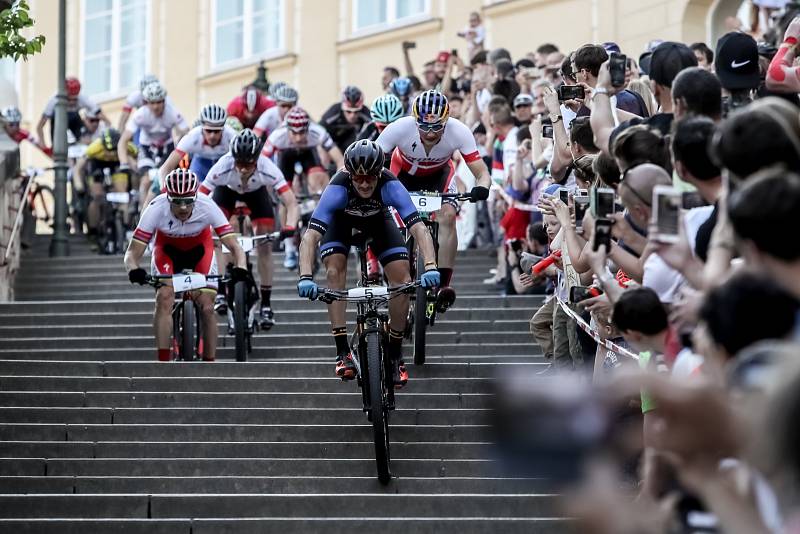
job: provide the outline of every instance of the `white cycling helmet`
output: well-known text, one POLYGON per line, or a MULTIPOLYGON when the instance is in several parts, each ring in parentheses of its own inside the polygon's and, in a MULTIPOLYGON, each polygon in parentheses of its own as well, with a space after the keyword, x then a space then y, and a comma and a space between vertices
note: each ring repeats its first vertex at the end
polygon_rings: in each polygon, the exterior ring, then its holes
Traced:
POLYGON ((208 104, 201 109, 200 120, 203 126, 209 129, 223 129, 227 118, 227 113, 225 109, 216 104, 208 104))
POLYGON ((140 81, 139 87, 142 92, 146 87, 152 83, 158 83, 159 81, 155 75, 151 74, 147 74, 142 77, 140 81))
POLYGON ((167 95, 167 91, 160 83, 156 81, 146 86, 142 91, 142 96, 144 101, 148 103, 159 102, 163 101, 167 95))
POLYGON ((5 123, 17 123, 21 122, 22 116, 20 110, 16 107, 10 106, 3 109, 0 115, 5 123))
POLYGON ((278 102, 288 102, 286 103, 296 104, 298 99, 298 94, 296 90, 290 86, 285 85, 275 90, 274 99, 278 102))
POLYGON ((169 173, 166 177, 164 182, 165 188, 168 198, 190 198, 195 197, 199 188, 199 183, 197 175, 189 169, 177 168, 169 173))

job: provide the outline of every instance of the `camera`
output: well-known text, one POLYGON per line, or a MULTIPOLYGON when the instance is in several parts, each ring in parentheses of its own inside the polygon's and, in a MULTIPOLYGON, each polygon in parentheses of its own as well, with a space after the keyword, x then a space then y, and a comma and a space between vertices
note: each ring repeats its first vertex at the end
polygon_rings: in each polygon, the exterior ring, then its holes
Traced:
POLYGON ((615 211, 615 193, 613 189, 610 188, 594 187, 591 190, 591 196, 590 205, 592 214, 596 219, 607 218, 611 216, 615 211))
POLYGON ((558 96, 558 100, 562 102, 569 100, 583 100, 585 97, 585 91, 583 86, 577 85, 560 85, 557 90, 558 96))
POLYGON ((562 188, 559 188, 558 193, 559 198, 564 204, 568 204, 569 200, 569 189, 564 187, 560 187, 562 188))
POLYGON ((590 204, 590 198, 588 190, 584 189, 577 189, 573 195, 575 216, 576 232, 580 234, 583 233, 582 223, 586 213, 588 211, 590 204))
POLYGON ((553 128, 552 124, 544 124, 542 127, 542 137, 552 139, 553 137, 553 128))
POLYGON ((668 243, 676 243, 679 239, 679 216, 680 210, 683 200, 682 193, 672 186, 658 185, 653 189, 653 204, 652 221, 658 229, 652 237, 658 241, 668 243))

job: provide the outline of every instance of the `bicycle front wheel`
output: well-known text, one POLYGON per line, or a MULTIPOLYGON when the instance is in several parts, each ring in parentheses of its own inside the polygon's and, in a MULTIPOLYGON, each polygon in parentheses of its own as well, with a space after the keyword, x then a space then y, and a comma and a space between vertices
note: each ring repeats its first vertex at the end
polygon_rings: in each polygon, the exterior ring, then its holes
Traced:
POLYGON ((388 420, 388 410, 386 400, 388 392, 386 370, 380 334, 376 331, 366 335, 368 370, 368 377, 370 412, 373 428, 378 478, 381 483, 386 484, 391 480, 390 463, 390 450, 388 420))
POLYGON ((235 284, 234 289, 233 314, 234 319, 235 349, 236 361, 243 362, 247 360, 247 344, 246 333, 247 327, 246 323, 247 315, 247 306, 246 302, 247 282, 240 281, 235 284))
POLYGON ((183 301, 182 323, 180 341, 181 354, 180 355, 181 359, 185 361, 193 361, 195 350, 196 328, 195 320, 196 316, 194 308, 195 304, 190 298, 183 301))
MULTIPOLYGON (((414 365, 424 365, 426 357, 426 332, 428 323, 427 312, 427 289, 419 285, 415 291, 414 314, 414 365)), ((425 271, 422 256, 417 253, 416 264, 417 276, 425 271)))

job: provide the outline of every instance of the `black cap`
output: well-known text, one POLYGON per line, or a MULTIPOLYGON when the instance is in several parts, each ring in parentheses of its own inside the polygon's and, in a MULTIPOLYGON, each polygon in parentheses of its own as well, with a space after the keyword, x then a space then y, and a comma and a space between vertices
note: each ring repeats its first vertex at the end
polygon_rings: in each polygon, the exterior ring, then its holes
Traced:
POLYGON ((668 41, 662 43, 656 47, 652 54, 649 69, 649 75, 650 79, 662 86, 671 88, 673 81, 681 70, 698 65, 695 54, 689 47, 682 43, 668 41))
POLYGON ((745 89, 754 89, 760 84, 758 47, 756 41, 748 35, 740 32, 730 32, 721 37, 717 43, 715 58, 715 69, 723 87, 728 90, 745 89))

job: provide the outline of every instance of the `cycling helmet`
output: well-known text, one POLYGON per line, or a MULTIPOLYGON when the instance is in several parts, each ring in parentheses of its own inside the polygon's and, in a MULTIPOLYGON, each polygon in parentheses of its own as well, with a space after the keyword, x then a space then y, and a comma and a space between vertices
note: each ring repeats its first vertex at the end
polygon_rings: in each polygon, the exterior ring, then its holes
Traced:
POLYGON ((98 107, 93 107, 95 108, 87 109, 84 113, 84 115, 86 119, 94 119, 98 120, 100 119, 101 109, 98 107))
POLYGON ((367 175, 374 176, 380 175, 383 169, 385 156, 383 151, 376 142, 364 139, 353 143, 346 149, 344 156, 344 163, 345 169, 353 175, 358 175, 363 176, 367 175))
POLYGON ((65 79, 66 92, 68 96, 75 97, 79 95, 81 90, 81 83, 77 78, 73 77, 69 77, 65 79))
POLYGON ((231 153, 235 161, 243 163, 251 163, 257 161, 262 147, 261 139, 250 129, 242 129, 234 138, 231 143, 231 153))
POLYGON ((399 77, 394 79, 390 82, 389 87, 390 92, 399 98, 406 98, 410 97, 412 90, 412 85, 410 79, 406 77, 399 77))
POLYGON ((227 113, 225 109, 216 104, 208 104, 201 109, 200 118, 202 125, 207 128, 214 129, 223 129, 227 118, 227 113))
POLYGON ((182 198, 195 197, 199 188, 199 183, 197 175, 189 169, 177 168, 169 173, 165 179, 165 190, 169 199, 176 198, 182 198))
POLYGON ((146 86, 142 91, 142 96, 144 101, 148 103, 161 102, 166 98, 167 93, 164 87, 158 82, 153 82, 146 86))
POLYGON ((299 133, 307 131, 309 127, 310 121, 308 113, 302 108, 298 106, 295 106, 288 111, 285 118, 285 123, 288 129, 293 132, 299 133))
POLYGON ((342 103, 344 106, 356 109, 360 109, 363 105, 363 93, 358 87, 354 86, 346 86, 342 94, 342 103))
POLYGON ((117 129, 113 128, 109 128, 104 130, 101 137, 103 148, 107 151, 116 151, 121 135, 117 129))
POLYGON ((449 107, 447 99, 442 93, 436 90, 428 90, 418 95, 415 99, 412 106, 412 113, 418 124, 429 125, 442 125, 446 123, 449 115, 449 107))
POLYGON ((5 123, 17 123, 21 122, 22 116, 20 110, 16 107, 11 106, 4 108, 0 114, 2 118, 5 123))
POLYGON ((255 111, 257 108, 258 103, 260 99, 260 94, 257 88, 252 87, 248 87, 244 92, 242 96, 242 100, 244 104, 247 111, 251 113, 255 111))
POLYGON ((151 74, 147 74, 141 78, 139 85, 141 91, 143 91, 146 87, 152 83, 158 83, 159 81, 155 75, 151 74))
POLYGON ((287 83, 282 81, 278 81, 273 84, 271 84, 268 90, 269 95, 274 101, 276 98, 276 94, 279 89, 288 85, 287 83))
POLYGON ((226 125, 233 129, 235 132, 240 132, 244 127, 241 121, 237 117, 233 116, 228 116, 226 120, 226 125))
POLYGON ((297 102, 298 98, 298 94, 296 90, 290 86, 284 84, 284 85, 275 90, 274 95, 274 99, 278 102, 285 102, 293 104, 297 102))
POLYGON ((392 94, 385 94, 376 98, 372 104, 370 111, 371 116, 373 121, 384 124, 390 124, 403 116, 404 114, 402 103, 399 98, 392 94))

